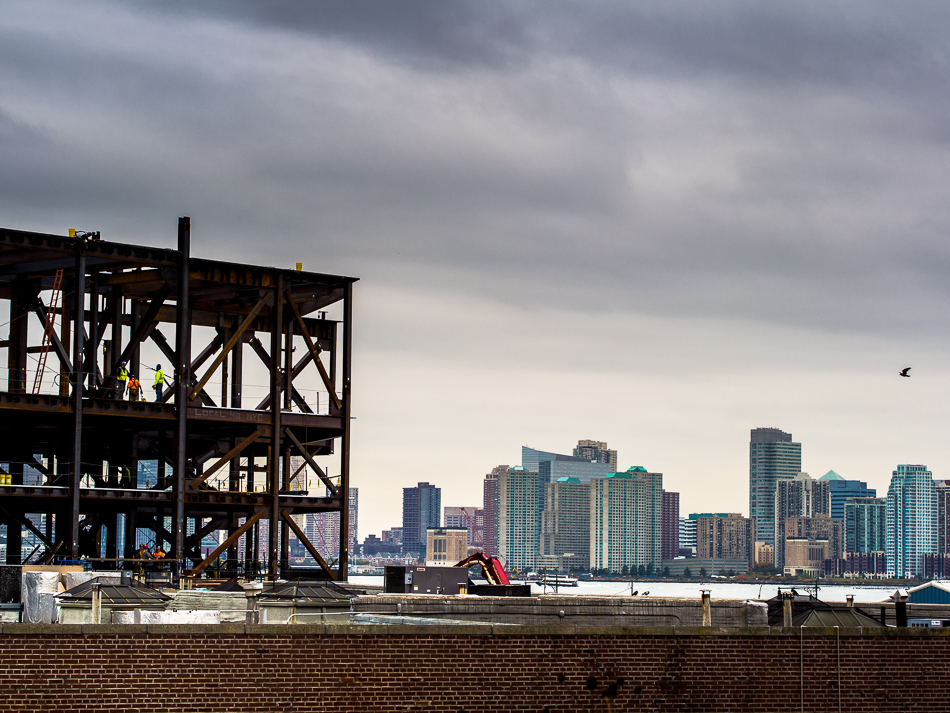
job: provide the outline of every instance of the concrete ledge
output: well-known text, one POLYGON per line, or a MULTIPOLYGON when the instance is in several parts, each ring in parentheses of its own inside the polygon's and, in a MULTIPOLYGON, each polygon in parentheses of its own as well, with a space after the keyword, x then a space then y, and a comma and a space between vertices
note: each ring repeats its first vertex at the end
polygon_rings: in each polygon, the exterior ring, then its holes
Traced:
POLYGON ((492 634, 496 636, 502 635, 529 636, 542 635, 565 636, 575 636, 577 632, 577 626, 571 625, 533 626, 529 625, 509 624, 492 624, 492 634))
POLYGON ((112 635, 141 635, 148 632, 148 626, 144 624, 84 624, 79 626, 81 626, 83 634, 112 635))
POLYGON ((83 634, 82 625, 78 624, 38 624, 16 623, 3 623, 2 628, 2 634, 27 635, 68 635, 83 634))
POLYGON ((616 626, 600 626, 594 625, 586 626, 582 624, 578 624, 576 628, 577 635, 611 635, 634 636, 675 636, 678 632, 677 628, 664 626, 656 627, 616 626))
POLYGON ((141 636, 181 635, 222 636, 354 636, 544 636, 705 637, 750 638, 761 637, 828 638, 864 638, 868 637, 950 639, 950 628, 912 628, 880 627, 858 628, 779 627, 611 626, 562 624, 546 626, 499 623, 470 622, 459 624, 426 623, 422 624, 309 624, 291 625, 281 624, 247 625, 242 623, 122 625, 106 624, 39 624, 5 623, 0 626, 0 635, 31 635, 54 636, 86 635, 141 636))
POLYGON ((474 622, 470 624, 452 625, 421 625, 399 624, 387 625, 389 635, 416 635, 441 636, 445 635, 490 636, 493 632, 493 624, 474 622))
POLYGON ((149 634, 171 634, 194 635, 214 635, 245 634, 245 624, 147 624, 147 630, 149 634))

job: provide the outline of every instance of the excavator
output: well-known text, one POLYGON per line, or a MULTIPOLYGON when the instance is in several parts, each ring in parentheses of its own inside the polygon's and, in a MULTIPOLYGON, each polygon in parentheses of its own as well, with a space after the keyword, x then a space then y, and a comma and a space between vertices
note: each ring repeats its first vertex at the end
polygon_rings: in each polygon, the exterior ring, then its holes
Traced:
POLYGON ((511 582, 501 562, 495 557, 488 556, 481 552, 477 552, 462 560, 454 565, 454 567, 467 568, 474 564, 480 565, 484 578, 492 585, 511 585, 511 582))

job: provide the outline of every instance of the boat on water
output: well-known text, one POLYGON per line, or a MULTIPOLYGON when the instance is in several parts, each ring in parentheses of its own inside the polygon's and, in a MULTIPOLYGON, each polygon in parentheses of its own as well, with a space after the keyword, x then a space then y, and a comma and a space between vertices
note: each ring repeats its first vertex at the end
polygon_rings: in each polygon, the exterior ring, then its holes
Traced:
POLYGON ((578 587, 578 579, 563 575, 540 575, 530 581, 540 586, 555 587, 578 587))

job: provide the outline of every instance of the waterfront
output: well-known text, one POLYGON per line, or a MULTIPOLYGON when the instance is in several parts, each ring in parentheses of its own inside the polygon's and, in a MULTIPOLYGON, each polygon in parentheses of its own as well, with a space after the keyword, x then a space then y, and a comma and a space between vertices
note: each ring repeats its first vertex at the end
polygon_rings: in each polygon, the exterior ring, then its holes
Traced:
MULTIPOLYGON (((563 587, 556 593, 569 596, 629 596, 632 591, 637 591, 641 597, 646 590, 650 596, 669 597, 700 598, 700 589, 710 590, 712 598, 721 599, 766 599, 776 597, 780 584, 759 584, 725 581, 714 579, 703 582, 673 582, 647 579, 633 582, 613 581, 580 581, 577 587, 563 587)), ((848 594, 852 594, 856 603, 869 603, 880 602, 888 597, 898 588, 894 585, 836 584, 819 586, 818 599, 831 602, 844 602, 848 594)), ((383 586, 383 575, 351 575, 348 580, 355 585, 359 584, 383 586)), ((554 594, 554 588, 532 585, 532 594, 554 594)), ((804 586, 796 585, 795 589, 800 592, 814 592, 814 585, 804 586)), ((781 585, 782 589, 788 590, 792 585, 781 585)))

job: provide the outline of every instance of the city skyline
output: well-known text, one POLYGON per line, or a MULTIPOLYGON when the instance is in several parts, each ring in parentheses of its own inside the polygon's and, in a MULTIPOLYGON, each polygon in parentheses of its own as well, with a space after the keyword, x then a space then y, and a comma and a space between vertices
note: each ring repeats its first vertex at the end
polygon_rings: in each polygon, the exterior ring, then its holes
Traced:
MULTIPOLYGON (((664 489, 678 493, 680 514, 683 518, 688 514, 714 511, 739 513, 750 517, 748 494, 750 485, 749 460, 749 430, 745 430, 743 446, 746 472, 741 475, 744 501, 728 501, 717 497, 718 493, 714 490, 690 492, 666 474, 661 467, 655 469, 664 473, 664 489), (717 508, 705 506, 709 503, 722 504, 717 508), (690 507, 687 503, 694 503, 696 507, 690 507)), ((477 507, 481 507, 484 497, 484 475, 496 467, 486 465, 484 471, 473 476, 474 486, 469 489, 471 493, 467 500, 457 499, 445 495, 453 485, 458 486, 458 478, 433 483, 443 491, 442 501, 446 507, 477 507)), ((863 481, 860 485, 886 495, 896 463, 884 466, 878 478, 853 475, 849 473, 841 474, 831 466, 826 471, 815 469, 825 474, 813 480, 863 481)), ((396 513, 393 523, 381 521, 374 530, 372 525, 366 530, 360 530, 360 540, 371 534, 379 535, 382 530, 395 526, 401 521, 401 511, 396 513)), ((520 449, 522 459, 528 452, 532 458, 539 454, 564 456, 556 450, 546 451, 522 445, 520 449)), ((622 450, 618 448, 611 451, 617 454, 618 472, 622 472, 641 463, 628 463, 622 450)), ((802 463, 801 470, 795 473, 809 474, 805 458, 809 444, 801 443, 802 463)), ((573 451, 578 440, 574 439, 569 445, 559 446, 560 451, 573 451)), ((859 496, 865 491, 861 488, 848 493, 848 497, 859 496)), ((519 463, 519 459, 511 458, 510 462, 519 463)), ((769 531, 774 531, 774 523, 769 526, 769 531)), ((757 541, 770 541, 757 536, 757 541)), ((940 479, 941 474, 935 474, 933 478, 940 479)), ((907 463, 917 462, 908 458, 907 463)), ((774 427, 768 427, 773 430, 782 430, 774 427)), ((759 427, 751 430, 763 430, 759 427)))

